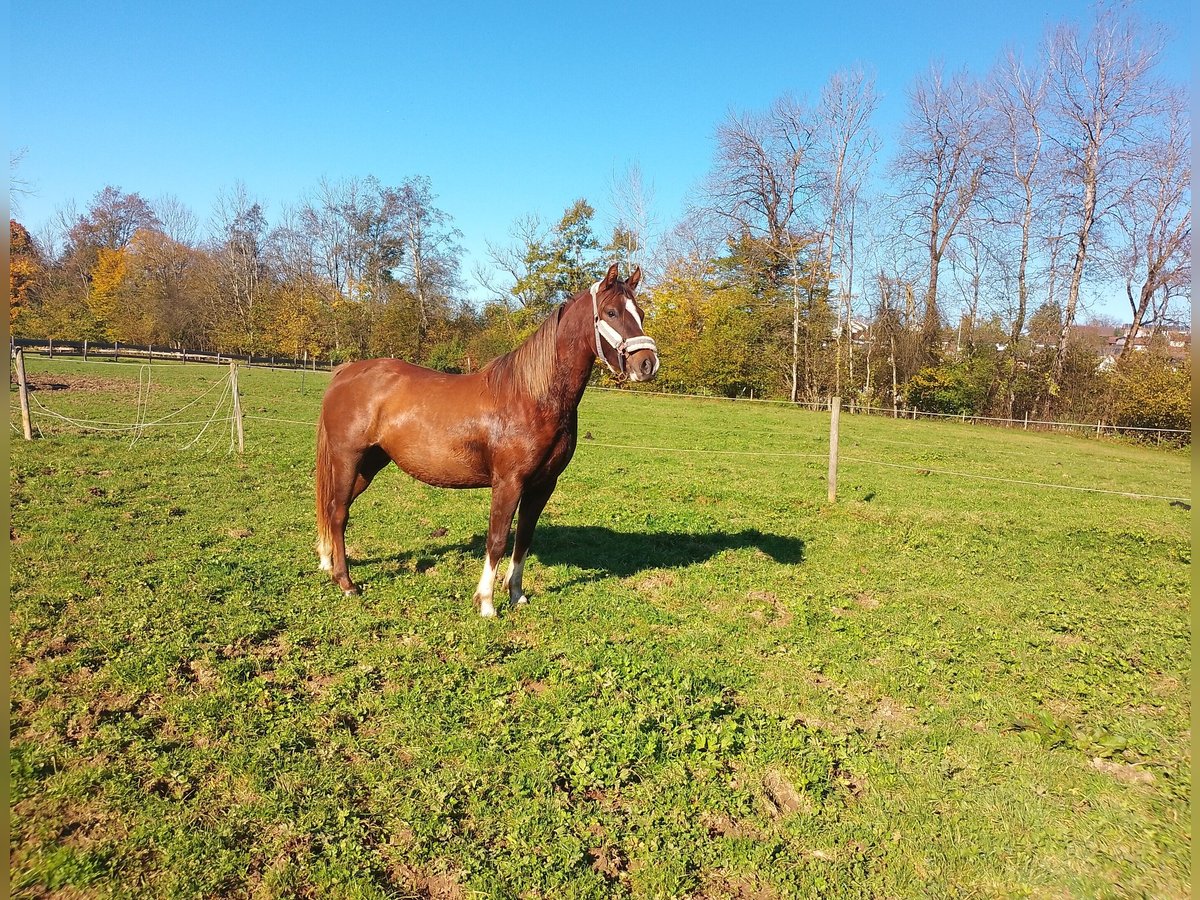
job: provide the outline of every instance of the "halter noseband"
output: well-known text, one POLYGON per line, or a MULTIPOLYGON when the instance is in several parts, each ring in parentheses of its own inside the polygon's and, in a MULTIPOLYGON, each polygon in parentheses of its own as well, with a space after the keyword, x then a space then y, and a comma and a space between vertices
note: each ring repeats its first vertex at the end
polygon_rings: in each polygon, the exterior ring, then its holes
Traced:
POLYGON ((625 359, 629 354, 642 350, 651 350, 657 353, 655 341, 645 334, 624 338, 613 328, 601 319, 598 308, 598 291, 601 285, 599 281, 591 286, 590 291, 593 303, 595 337, 596 335, 596 354, 614 374, 626 375, 625 359), (613 367, 603 352, 601 338, 617 351, 619 370, 613 367))

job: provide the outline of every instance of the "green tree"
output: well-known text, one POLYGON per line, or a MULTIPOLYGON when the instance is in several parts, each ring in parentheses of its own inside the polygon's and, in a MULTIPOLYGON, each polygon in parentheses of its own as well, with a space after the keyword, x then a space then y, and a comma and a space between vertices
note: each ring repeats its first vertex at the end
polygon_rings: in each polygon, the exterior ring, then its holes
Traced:
POLYGON ((530 302, 522 301, 524 305, 544 308, 562 302, 599 279, 606 263, 599 253, 601 248, 592 228, 593 208, 585 199, 579 199, 567 208, 548 236, 532 232, 526 235, 518 252, 523 268, 510 291, 513 296, 530 298, 530 302))

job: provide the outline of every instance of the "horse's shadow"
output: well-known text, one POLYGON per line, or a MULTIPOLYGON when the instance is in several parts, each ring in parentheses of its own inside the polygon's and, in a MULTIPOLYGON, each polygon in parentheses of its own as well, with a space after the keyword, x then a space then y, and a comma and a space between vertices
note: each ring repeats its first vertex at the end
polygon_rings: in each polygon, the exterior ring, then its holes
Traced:
MULTIPOLYGON (((570 579, 572 584, 598 577, 628 577, 647 570, 683 568, 706 561, 728 550, 756 549, 780 564, 801 564, 805 557, 805 543, 802 539, 766 533, 753 529, 731 532, 694 533, 686 532, 619 532, 606 527, 545 524, 537 528, 530 555, 545 565, 582 569, 595 574, 570 579)), ((458 553, 480 558, 484 555, 485 536, 480 533, 467 541, 413 549, 371 559, 352 560, 355 564, 366 565, 412 561, 420 572, 436 563, 436 557, 458 553)))

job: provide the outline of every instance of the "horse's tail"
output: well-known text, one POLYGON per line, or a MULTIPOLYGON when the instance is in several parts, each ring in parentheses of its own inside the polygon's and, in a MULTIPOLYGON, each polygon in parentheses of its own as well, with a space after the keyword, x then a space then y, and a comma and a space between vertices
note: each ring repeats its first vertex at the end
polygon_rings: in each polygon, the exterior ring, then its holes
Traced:
POLYGON ((333 471, 328 437, 323 413, 318 423, 315 476, 317 544, 321 570, 329 571, 332 567, 333 535, 330 519, 330 505, 333 471))

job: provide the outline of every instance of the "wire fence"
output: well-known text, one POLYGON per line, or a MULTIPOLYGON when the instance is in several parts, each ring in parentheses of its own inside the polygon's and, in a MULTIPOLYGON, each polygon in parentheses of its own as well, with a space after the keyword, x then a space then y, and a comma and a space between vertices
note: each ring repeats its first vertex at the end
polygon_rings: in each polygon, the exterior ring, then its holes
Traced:
MULTIPOLYGON (((28 394, 38 418, 48 419, 85 431, 126 434, 131 437, 131 446, 150 428, 200 427, 198 433, 179 448, 184 449, 195 447, 214 425, 230 423, 230 453, 234 448, 238 415, 234 397, 236 373, 234 367, 199 394, 180 406, 154 418, 147 418, 152 387, 150 365, 143 363, 139 367, 133 420, 93 419, 74 416, 52 408, 42 401, 36 388, 28 394), (219 394, 207 417, 184 417, 185 413, 198 407, 219 390, 219 394)), ((921 474, 1008 484, 1032 488, 1165 501, 1190 506, 1190 498, 1143 491, 1130 491, 1041 481, 1034 478, 1016 478, 993 474, 936 468, 923 464, 894 462, 875 458, 837 453, 837 460, 852 464, 916 472, 921 474)), ((718 457, 765 458, 808 460, 828 458, 827 452, 757 449, 737 449, 630 443, 613 443, 595 440, 588 432, 578 443, 582 447, 639 452, 718 457)), ((243 413, 241 419, 257 422, 315 428, 316 420, 243 413)), ((925 444, 872 437, 867 438, 867 444, 884 443, 909 447, 926 453, 930 448, 925 444)), ((662 392, 639 391, 635 393, 658 397, 682 397, 689 396, 662 392)), ((789 436, 784 429, 765 429, 762 435, 789 436)), ((761 435, 739 430, 749 440, 761 435)), ((860 406, 859 411, 869 413, 873 408, 860 406)), ((821 404, 810 404, 810 408, 821 409, 821 404)), ((627 397, 635 392, 619 391, 627 397)))
MULTIPOLYGON (((1191 429, 1154 426, 1136 426, 1100 421, 1093 422, 1078 422, 1024 417, 1019 419, 962 413, 944 413, 925 411, 906 406, 885 407, 849 402, 842 409, 843 413, 880 416, 896 419, 933 419, 955 421, 965 424, 983 424, 1028 430, 1031 426, 1036 430, 1077 430, 1101 435, 1105 434, 1120 435, 1128 433, 1159 434, 1180 438, 1191 435, 1191 429)), ((797 401, 742 397, 727 397, 712 395, 619 388, 598 387, 597 390, 639 395, 695 399, 722 402, 768 404, 819 411, 829 411, 832 400, 810 401, 797 401)))
POLYGON ((55 359, 78 356, 85 360, 95 358, 118 363, 121 359, 168 363, 193 363, 211 365, 228 365, 231 361, 251 367, 314 371, 330 371, 337 365, 333 360, 311 357, 306 353, 299 358, 276 355, 233 354, 220 351, 193 350, 180 347, 141 345, 113 342, 58 340, 13 337, 10 341, 10 351, 19 348, 28 353, 55 359))
MULTIPOLYGON (((44 377, 49 373, 20 373, 26 383, 23 390, 29 404, 32 424, 43 438, 42 421, 49 421, 83 431, 129 436, 131 448, 150 429, 200 427, 198 433, 179 448, 190 449, 199 442, 215 423, 230 423, 231 445, 235 418, 232 408, 233 374, 232 369, 213 382, 197 396, 164 414, 148 418, 155 386, 151 364, 134 363, 138 370, 132 421, 111 418, 99 419, 76 415, 51 407, 41 399, 42 390, 37 380, 31 376, 44 377), (185 413, 207 408, 200 405, 219 389, 220 393, 208 415, 202 418, 184 417, 185 413)), ((103 362, 96 365, 107 366, 114 363, 103 362)), ((20 432, 14 421, 13 428, 20 432)))

